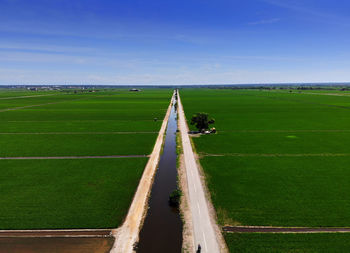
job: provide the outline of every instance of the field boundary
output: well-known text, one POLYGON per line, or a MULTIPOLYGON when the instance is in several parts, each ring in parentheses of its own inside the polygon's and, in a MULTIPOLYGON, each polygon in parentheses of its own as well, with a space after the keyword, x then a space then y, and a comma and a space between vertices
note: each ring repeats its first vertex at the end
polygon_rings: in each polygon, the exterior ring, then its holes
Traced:
POLYGON ((155 134, 159 132, 153 131, 142 131, 136 132, 138 131, 132 132, 128 131, 122 132, 124 131, 120 131, 118 132, 0 132, 0 135, 88 135, 95 135, 93 134, 100 135, 105 135, 112 134, 110 135, 127 134, 155 134))
POLYGON ((108 156, 61 156, 37 157, 0 157, 0 160, 51 160, 72 159, 99 159, 126 158, 138 158, 149 157, 149 155, 112 155, 108 156))
POLYGON ((202 157, 226 157, 224 156, 231 157, 333 157, 350 156, 350 153, 314 153, 306 154, 308 153, 300 154, 292 154, 274 153, 268 154, 260 153, 262 154, 256 153, 250 153, 252 154, 246 153, 232 153, 218 154, 200 153, 201 158, 202 157))
POLYGON ((37 97, 50 96, 59 95, 63 95, 61 94, 48 94, 44 95, 34 95, 26 96, 10 97, 1 97, 0 100, 8 100, 15 99, 30 98, 37 97))
POLYGON ((220 133, 288 133, 299 132, 303 133, 314 132, 350 132, 350 130, 348 129, 323 129, 317 130, 313 129, 309 130, 305 129, 305 130, 300 129, 298 130, 231 130, 229 131, 221 130, 220 133))
POLYGON ((82 238, 91 238, 112 237, 112 229, 70 229, 54 230, 50 230, 44 229, 46 230, 0 230, 0 238, 21 238, 19 237, 28 238, 35 238, 46 237, 63 238, 67 237, 82 238))
POLYGON ((130 253, 134 251, 134 247, 138 240, 139 232, 141 228, 144 217, 147 209, 146 208, 148 199, 151 189, 153 183, 153 179, 157 168, 164 140, 164 137, 174 98, 174 93, 173 93, 164 119, 161 127, 156 141, 151 155, 145 168, 127 215, 125 220, 123 224, 120 228, 112 230, 113 234, 116 239, 110 253, 130 253))
POLYGON ((39 104, 31 105, 16 107, 1 109, 0 108, 0 112, 4 112, 9 111, 19 110, 28 108, 37 107, 48 105, 50 105, 62 103, 68 102, 75 101, 83 100, 91 98, 92 97, 87 97, 85 98, 79 98, 68 100, 54 102, 39 104))
POLYGON ((237 233, 350 233, 350 228, 348 227, 316 227, 318 228, 312 227, 280 227, 260 226, 225 226, 222 228, 224 232, 237 233))

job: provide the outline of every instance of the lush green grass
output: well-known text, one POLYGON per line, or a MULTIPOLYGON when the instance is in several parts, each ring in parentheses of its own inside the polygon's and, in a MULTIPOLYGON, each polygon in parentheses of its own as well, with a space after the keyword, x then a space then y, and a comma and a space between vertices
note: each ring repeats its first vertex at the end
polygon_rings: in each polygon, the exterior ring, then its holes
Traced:
POLYGON ((21 156, 49 156, 100 155, 147 155, 151 153, 157 134, 155 133, 148 133, 144 134, 63 134, 58 134, 30 135, 26 134, 22 135, 14 135, 12 134, 0 135, 0 156, 6 157, 21 156))
POLYGON ((218 211, 219 224, 228 224, 281 226, 350 226, 350 180, 349 182, 350 172, 348 165, 350 161, 350 157, 218 157, 205 157, 201 161, 207 176, 208 185, 212 195, 212 200, 218 211))
POLYGON ((1 89, 1 86, 0 89, 0 98, 10 98, 24 96, 34 96, 52 94, 59 94, 62 92, 58 91, 30 91, 22 89, 1 89))
POLYGON ((329 130, 349 130, 350 122, 349 114, 350 112, 350 98, 346 97, 320 95, 279 93, 275 92, 240 90, 210 90, 206 89, 194 90, 185 90, 180 91, 187 119, 190 119, 194 113, 203 111, 208 113, 217 120, 215 125, 219 131, 252 130, 329 130))
MULTIPOLYGON (((150 154, 169 103, 172 92, 170 89, 146 89, 135 94, 125 89, 114 89, 91 93, 67 93, 62 92, 57 95, 27 98, 0 99, 0 156, 10 157, 19 156, 76 156, 139 155, 150 154), (132 134, 116 134, 112 132, 140 132, 132 134), (19 106, 41 105, 28 108, 18 109, 19 106), (13 108, 17 109, 4 111, 13 108)), ((119 227, 126 214, 148 158, 124 159, 35 160, 0 160, 0 229, 89 228, 119 227)), ((33 93, 24 91, 0 91, 0 97, 14 97, 33 93)), ((49 92, 40 92, 40 94, 52 94, 49 92)))
POLYGON ((0 223, 1 229, 29 229, 52 228, 94 228, 115 227, 119 226, 125 216, 146 162, 146 158, 121 158, 117 159, 60 160, 50 160, 0 161, 0 223))
POLYGON ((311 234, 261 234, 257 233, 247 234, 235 234, 229 233, 224 235, 230 252, 248 253, 330 253, 328 252, 337 253, 345 253, 350 251, 350 234, 333 233, 311 234))
POLYGON ((347 144, 350 140, 350 97, 268 91, 246 90, 185 89, 180 92, 187 119, 197 112, 206 112, 216 119, 218 134, 193 138, 197 151, 202 154, 224 154, 225 156, 200 158, 207 177, 209 187, 221 224, 265 225, 282 226, 350 226, 350 198, 347 194, 350 190, 350 185, 346 180, 350 175, 349 164, 350 156, 327 156, 312 157, 307 154, 349 154, 350 150, 347 144), (304 156, 265 157, 261 154, 299 154, 304 156), (229 156, 238 154, 242 156, 229 156))
POLYGON ((105 92, 89 94, 75 94, 51 96, 34 98, 18 99, 11 100, 13 104, 7 108, 18 107, 24 105, 21 101, 29 99, 38 100, 32 103, 44 105, 18 110, 0 112, 0 130, 3 132, 49 132, 51 131, 56 132, 63 131, 72 132, 86 131, 90 132, 97 131, 158 131, 170 101, 171 90, 157 90, 149 89, 138 93, 132 93, 125 91, 105 92), (55 103, 46 105, 45 103, 55 103), (153 121, 156 117, 158 121, 153 121))
POLYGON ((110 91, 84 94, 63 94, 51 96, 20 99, 2 100, 12 102, 14 107, 21 106, 24 101, 35 101, 34 104, 44 104, 40 106, 17 110, 0 112, 0 133, 36 133, 67 132, 63 135, 26 135, 0 134, 0 156, 45 156, 78 155, 120 155, 149 154, 152 148, 169 103, 172 90, 158 90, 148 89, 138 93, 132 93, 126 90, 110 91), (120 135, 114 134, 108 134, 110 132, 155 132, 153 133, 120 135), (87 132, 90 134, 67 134, 70 132, 87 132), (106 134, 94 134, 94 132, 105 132, 106 134), (53 104, 44 105, 48 102, 53 104))
POLYGON ((81 96, 66 95, 62 94, 52 95, 48 96, 39 96, 24 98, 4 99, 0 99, 0 110, 11 108, 21 107, 28 106, 44 104, 51 103, 60 103, 64 101, 67 101, 77 99, 81 97, 81 96))
POLYGON ((156 121, 152 120, 83 120, 73 120, 45 121, 41 120, 37 121, 5 121, 1 122, 0 127, 0 133, 34 133, 39 132, 39 133, 62 132, 146 132, 151 132, 155 131, 156 132, 159 130, 162 123, 162 119, 156 121))
POLYGON ((193 138, 195 144, 199 152, 215 154, 239 153, 260 154, 309 154, 332 153, 346 153, 350 154, 350 146, 347 144, 350 143, 350 131, 342 132, 292 132, 220 132, 216 135, 209 135, 198 138, 193 138))

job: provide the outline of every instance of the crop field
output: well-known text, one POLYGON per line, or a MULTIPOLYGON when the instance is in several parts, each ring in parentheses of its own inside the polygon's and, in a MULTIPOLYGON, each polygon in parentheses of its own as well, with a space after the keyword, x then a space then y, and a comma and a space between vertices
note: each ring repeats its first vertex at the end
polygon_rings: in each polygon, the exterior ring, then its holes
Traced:
MULTIPOLYGON (((350 184, 347 179, 350 175, 349 165, 350 159, 350 150, 347 144, 350 139, 350 98, 345 96, 321 95, 281 91, 236 90, 203 89, 199 90, 183 89, 180 93, 187 119, 197 112, 206 112, 216 120, 217 134, 201 136, 192 138, 206 176, 213 203, 216 209, 220 225, 303 227, 350 227, 350 184)), ((240 235, 225 235, 232 252, 253 252, 248 250, 255 248, 248 245, 248 240, 240 245, 237 241, 250 236, 255 240, 266 240, 254 234, 240 235), (236 247, 242 247, 241 251, 236 247)), ((277 235, 263 235, 275 244, 281 244, 277 235)), ((301 242, 301 248, 305 250, 312 244, 313 239, 305 244, 301 242)), ((258 252, 289 252, 287 247, 277 250, 258 252)), ((306 238, 316 238, 321 235, 310 236, 302 234, 295 237, 306 238)), ((299 244, 292 235, 284 237, 294 243, 299 244)), ((296 251, 297 252, 321 252, 316 250, 296 251)), ((338 235, 327 235, 333 237, 338 235)))
POLYGON ((343 234, 339 233, 331 234, 324 233, 320 234, 263 234, 259 233, 253 234, 231 234, 225 234, 226 241, 228 242, 228 246, 231 252, 250 253, 283 253, 287 252, 310 253, 345 253, 350 251, 350 234, 343 234))
POLYGON ((126 89, 79 93, 51 91, 44 92, 0 90, 0 229, 91 228, 107 228, 118 227, 122 222, 126 214, 148 158, 141 156, 150 155, 172 94, 172 89, 146 89, 140 92, 130 92, 126 89), (112 158, 108 156, 140 156, 128 158, 112 158), (101 158, 86 158, 86 156, 98 156, 101 158))

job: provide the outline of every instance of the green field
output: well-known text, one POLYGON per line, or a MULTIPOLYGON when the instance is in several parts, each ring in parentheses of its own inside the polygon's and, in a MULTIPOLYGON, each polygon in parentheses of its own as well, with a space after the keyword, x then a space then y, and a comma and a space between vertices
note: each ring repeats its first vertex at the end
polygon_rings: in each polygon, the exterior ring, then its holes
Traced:
MULTIPOLYGON (((201 89, 202 90, 184 89, 180 93, 187 119, 197 112, 208 112, 216 121, 217 134, 192 138, 206 176, 209 189, 221 225, 279 226, 322 227, 350 227, 350 184, 347 179, 350 175, 349 165, 350 159, 350 150, 347 144, 350 139, 350 98, 345 96, 320 95, 280 91, 201 89)), ((256 252, 320 252, 317 247, 300 244, 301 250, 291 251, 280 246, 278 240, 272 236, 271 250, 256 252)), ((227 235, 227 241, 233 252, 253 252, 254 246, 249 246, 247 242, 236 245, 235 235, 227 235)), ((249 235, 239 235, 244 237, 249 235)))
POLYGON ((122 155, 150 155, 170 100, 172 89, 146 89, 141 92, 130 92, 126 89, 110 89, 97 92, 72 92, 44 91, 36 92, 30 91, 0 90, 0 157, 25 157, 30 159, 22 160, 0 160, 0 229, 89 228, 108 228, 120 226, 126 214, 148 158, 119 158, 79 159, 75 160, 69 159, 57 160, 44 158, 59 156, 99 156, 122 155), (43 160, 34 160, 29 157, 43 157, 43 160), (49 95, 23 98, 19 96, 34 96, 37 95, 49 95))
POLYGON ((286 253, 284 252, 293 253, 345 253, 350 251, 350 234, 333 233, 311 234, 263 234, 255 233, 249 234, 229 234, 225 235, 225 238, 228 243, 228 246, 231 252, 250 253, 286 253))
POLYGON ((101 156, 106 155, 147 155, 151 153, 157 133, 137 134, 93 134, 19 134, 6 134, 0 135, 0 157, 27 156, 25 157, 38 156, 92 156, 96 155, 101 156))
POLYGON ((350 219, 350 180, 350 171, 349 167, 350 157, 319 157, 205 157, 200 161, 208 177, 208 185, 212 195, 213 203, 217 207, 220 224, 228 224, 277 226, 320 227, 348 227, 350 219))
POLYGON ((56 228, 108 228, 120 225, 127 211, 147 160, 146 158, 119 158, 115 159, 41 160, 0 161, 0 219, 1 229, 20 229, 29 228, 33 229, 56 228))

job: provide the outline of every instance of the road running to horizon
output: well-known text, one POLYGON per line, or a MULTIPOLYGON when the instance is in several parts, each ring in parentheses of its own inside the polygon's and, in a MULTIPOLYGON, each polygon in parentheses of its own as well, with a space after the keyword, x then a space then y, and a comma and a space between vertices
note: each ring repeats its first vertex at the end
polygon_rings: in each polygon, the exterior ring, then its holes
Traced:
POLYGON ((181 134, 185 167, 188 185, 189 197, 189 202, 193 225, 194 243, 196 250, 199 244, 201 245, 202 253, 216 253, 221 251, 215 231, 214 225, 211 220, 203 186, 201 182, 200 175, 193 151, 190 139, 188 133, 188 128, 180 98, 178 93, 178 101, 179 127, 181 134))

